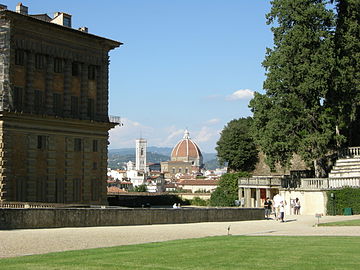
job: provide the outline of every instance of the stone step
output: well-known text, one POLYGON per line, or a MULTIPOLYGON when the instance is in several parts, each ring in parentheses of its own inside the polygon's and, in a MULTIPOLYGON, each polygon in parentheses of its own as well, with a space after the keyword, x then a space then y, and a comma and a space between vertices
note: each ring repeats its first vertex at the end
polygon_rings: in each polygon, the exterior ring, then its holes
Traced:
POLYGON ((360 159, 358 158, 349 158, 347 159, 340 159, 336 160, 336 163, 360 163, 360 159))
POLYGON ((356 165, 351 166, 334 166, 331 171, 338 170, 360 170, 360 165, 356 165))
POLYGON ((339 178, 356 177, 360 177, 360 169, 359 171, 347 172, 343 171, 345 172, 333 172, 329 173, 329 178, 339 178))
POLYGON ((359 174, 360 176, 360 170, 354 170, 352 171, 332 171, 328 174, 336 175, 334 174, 343 174, 345 173, 350 174, 359 174))
POLYGON ((339 178, 356 177, 360 177, 360 158, 342 158, 337 160, 330 173, 329 174, 329 178, 339 178))

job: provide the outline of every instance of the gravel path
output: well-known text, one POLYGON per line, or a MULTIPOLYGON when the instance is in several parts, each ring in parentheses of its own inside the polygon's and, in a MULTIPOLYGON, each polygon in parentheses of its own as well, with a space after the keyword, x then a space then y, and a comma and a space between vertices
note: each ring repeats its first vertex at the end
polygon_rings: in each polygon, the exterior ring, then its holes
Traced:
MULTIPOLYGON (((230 222, 198 223, 136 226, 89 227, 75 228, 40 229, 16 230, 0 230, 0 257, 11 257, 62 251, 69 250, 74 250, 134 244, 165 241, 178 239, 197 238, 211 236, 226 235, 230 224, 230 234, 235 235, 296 235, 303 236, 308 235, 327 236, 360 236, 360 227, 321 227, 313 226, 317 223, 317 219, 313 216, 286 216, 287 221, 283 223, 273 220, 230 222)), ((320 222, 327 222, 356 219, 360 219, 360 216, 328 216, 320 218, 320 222)))

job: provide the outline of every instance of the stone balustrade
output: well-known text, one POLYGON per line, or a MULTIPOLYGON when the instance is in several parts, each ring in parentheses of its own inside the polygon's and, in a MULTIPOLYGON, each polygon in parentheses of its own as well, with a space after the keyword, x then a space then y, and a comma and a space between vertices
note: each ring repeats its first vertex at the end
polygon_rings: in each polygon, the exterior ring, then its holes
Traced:
POLYGON ((343 149, 341 152, 341 156, 346 157, 360 157, 360 147, 350 147, 343 149))
POLYGON ((122 117, 118 116, 109 115, 109 122, 114 123, 118 125, 122 126, 123 124, 121 120, 121 118, 122 117))
POLYGON ((341 188, 348 187, 354 187, 359 188, 360 186, 360 178, 356 177, 351 177, 353 178, 305 178, 301 179, 301 182, 300 189, 305 190, 325 190, 341 188))
POLYGON ((263 178, 252 177, 250 178, 240 178, 239 181, 239 185, 256 186, 281 186, 281 178, 273 178, 269 177, 263 178))
MULTIPOLYGON (((49 203, 29 202, 24 202, 4 201, 0 201, 0 208, 22 209, 26 209, 30 208, 30 209, 57 208, 61 208, 72 207, 69 205, 54 203, 49 203)), ((79 207, 84 206, 86 205, 81 205, 77 204, 76 206, 79 207)))

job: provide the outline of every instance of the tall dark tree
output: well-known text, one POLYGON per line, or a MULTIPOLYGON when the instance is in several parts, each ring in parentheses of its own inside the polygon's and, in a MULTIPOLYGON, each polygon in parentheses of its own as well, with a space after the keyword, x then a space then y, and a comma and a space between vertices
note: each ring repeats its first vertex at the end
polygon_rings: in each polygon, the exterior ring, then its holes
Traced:
POLYGON ((238 198, 238 182, 239 178, 244 177, 249 177, 250 175, 249 173, 245 172, 241 172, 237 173, 229 173, 222 176, 219 182, 218 186, 215 190, 211 195, 210 201, 210 205, 215 206, 235 206, 235 202, 238 198))
POLYGON ((360 58, 360 0, 335 0, 337 13, 336 28, 334 43, 334 49, 336 57, 336 63, 333 74, 333 91, 329 92, 327 99, 333 108, 337 121, 336 125, 338 133, 343 134, 347 139, 346 145, 355 146, 360 145, 360 58))
POLYGON ((221 133, 221 137, 217 143, 216 151, 217 149, 217 155, 221 164, 227 162, 229 171, 251 171, 253 170, 258 159, 258 151, 256 146, 252 137, 251 130, 252 118, 248 117, 230 121, 224 128, 221 133))
POLYGON ((250 104, 252 110, 254 114, 254 132, 257 143, 260 145, 266 156, 268 163, 272 168, 277 161, 286 166, 289 165, 293 153, 299 153, 306 162, 315 161, 326 152, 334 143, 336 136, 334 125, 335 118, 327 104, 326 98, 330 89, 332 70, 334 65, 333 42, 334 15, 332 11, 327 9, 324 0, 273 0, 271 10, 267 17, 267 23, 276 25, 272 28, 274 36, 274 47, 268 50, 263 64, 266 70, 266 79, 264 83, 265 95, 256 94, 250 104))

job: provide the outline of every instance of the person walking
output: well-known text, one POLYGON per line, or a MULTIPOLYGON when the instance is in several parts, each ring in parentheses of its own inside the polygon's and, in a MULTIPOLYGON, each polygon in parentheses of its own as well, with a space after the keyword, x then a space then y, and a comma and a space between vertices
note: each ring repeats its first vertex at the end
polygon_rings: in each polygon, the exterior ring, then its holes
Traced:
POLYGON ((265 215, 266 219, 268 220, 271 214, 272 208, 272 203, 270 199, 268 198, 270 197, 267 197, 264 203, 265 215))
POLYGON ((284 201, 281 201, 279 207, 280 214, 280 218, 281 222, 284 222, 285 209, 285 205, 284 201))
POLYGON ((297 197, 294 202, 294 213, 295 215, 299 215, 300 214, 300 210, 301 204, 300 206, 300 201, 297 197))

